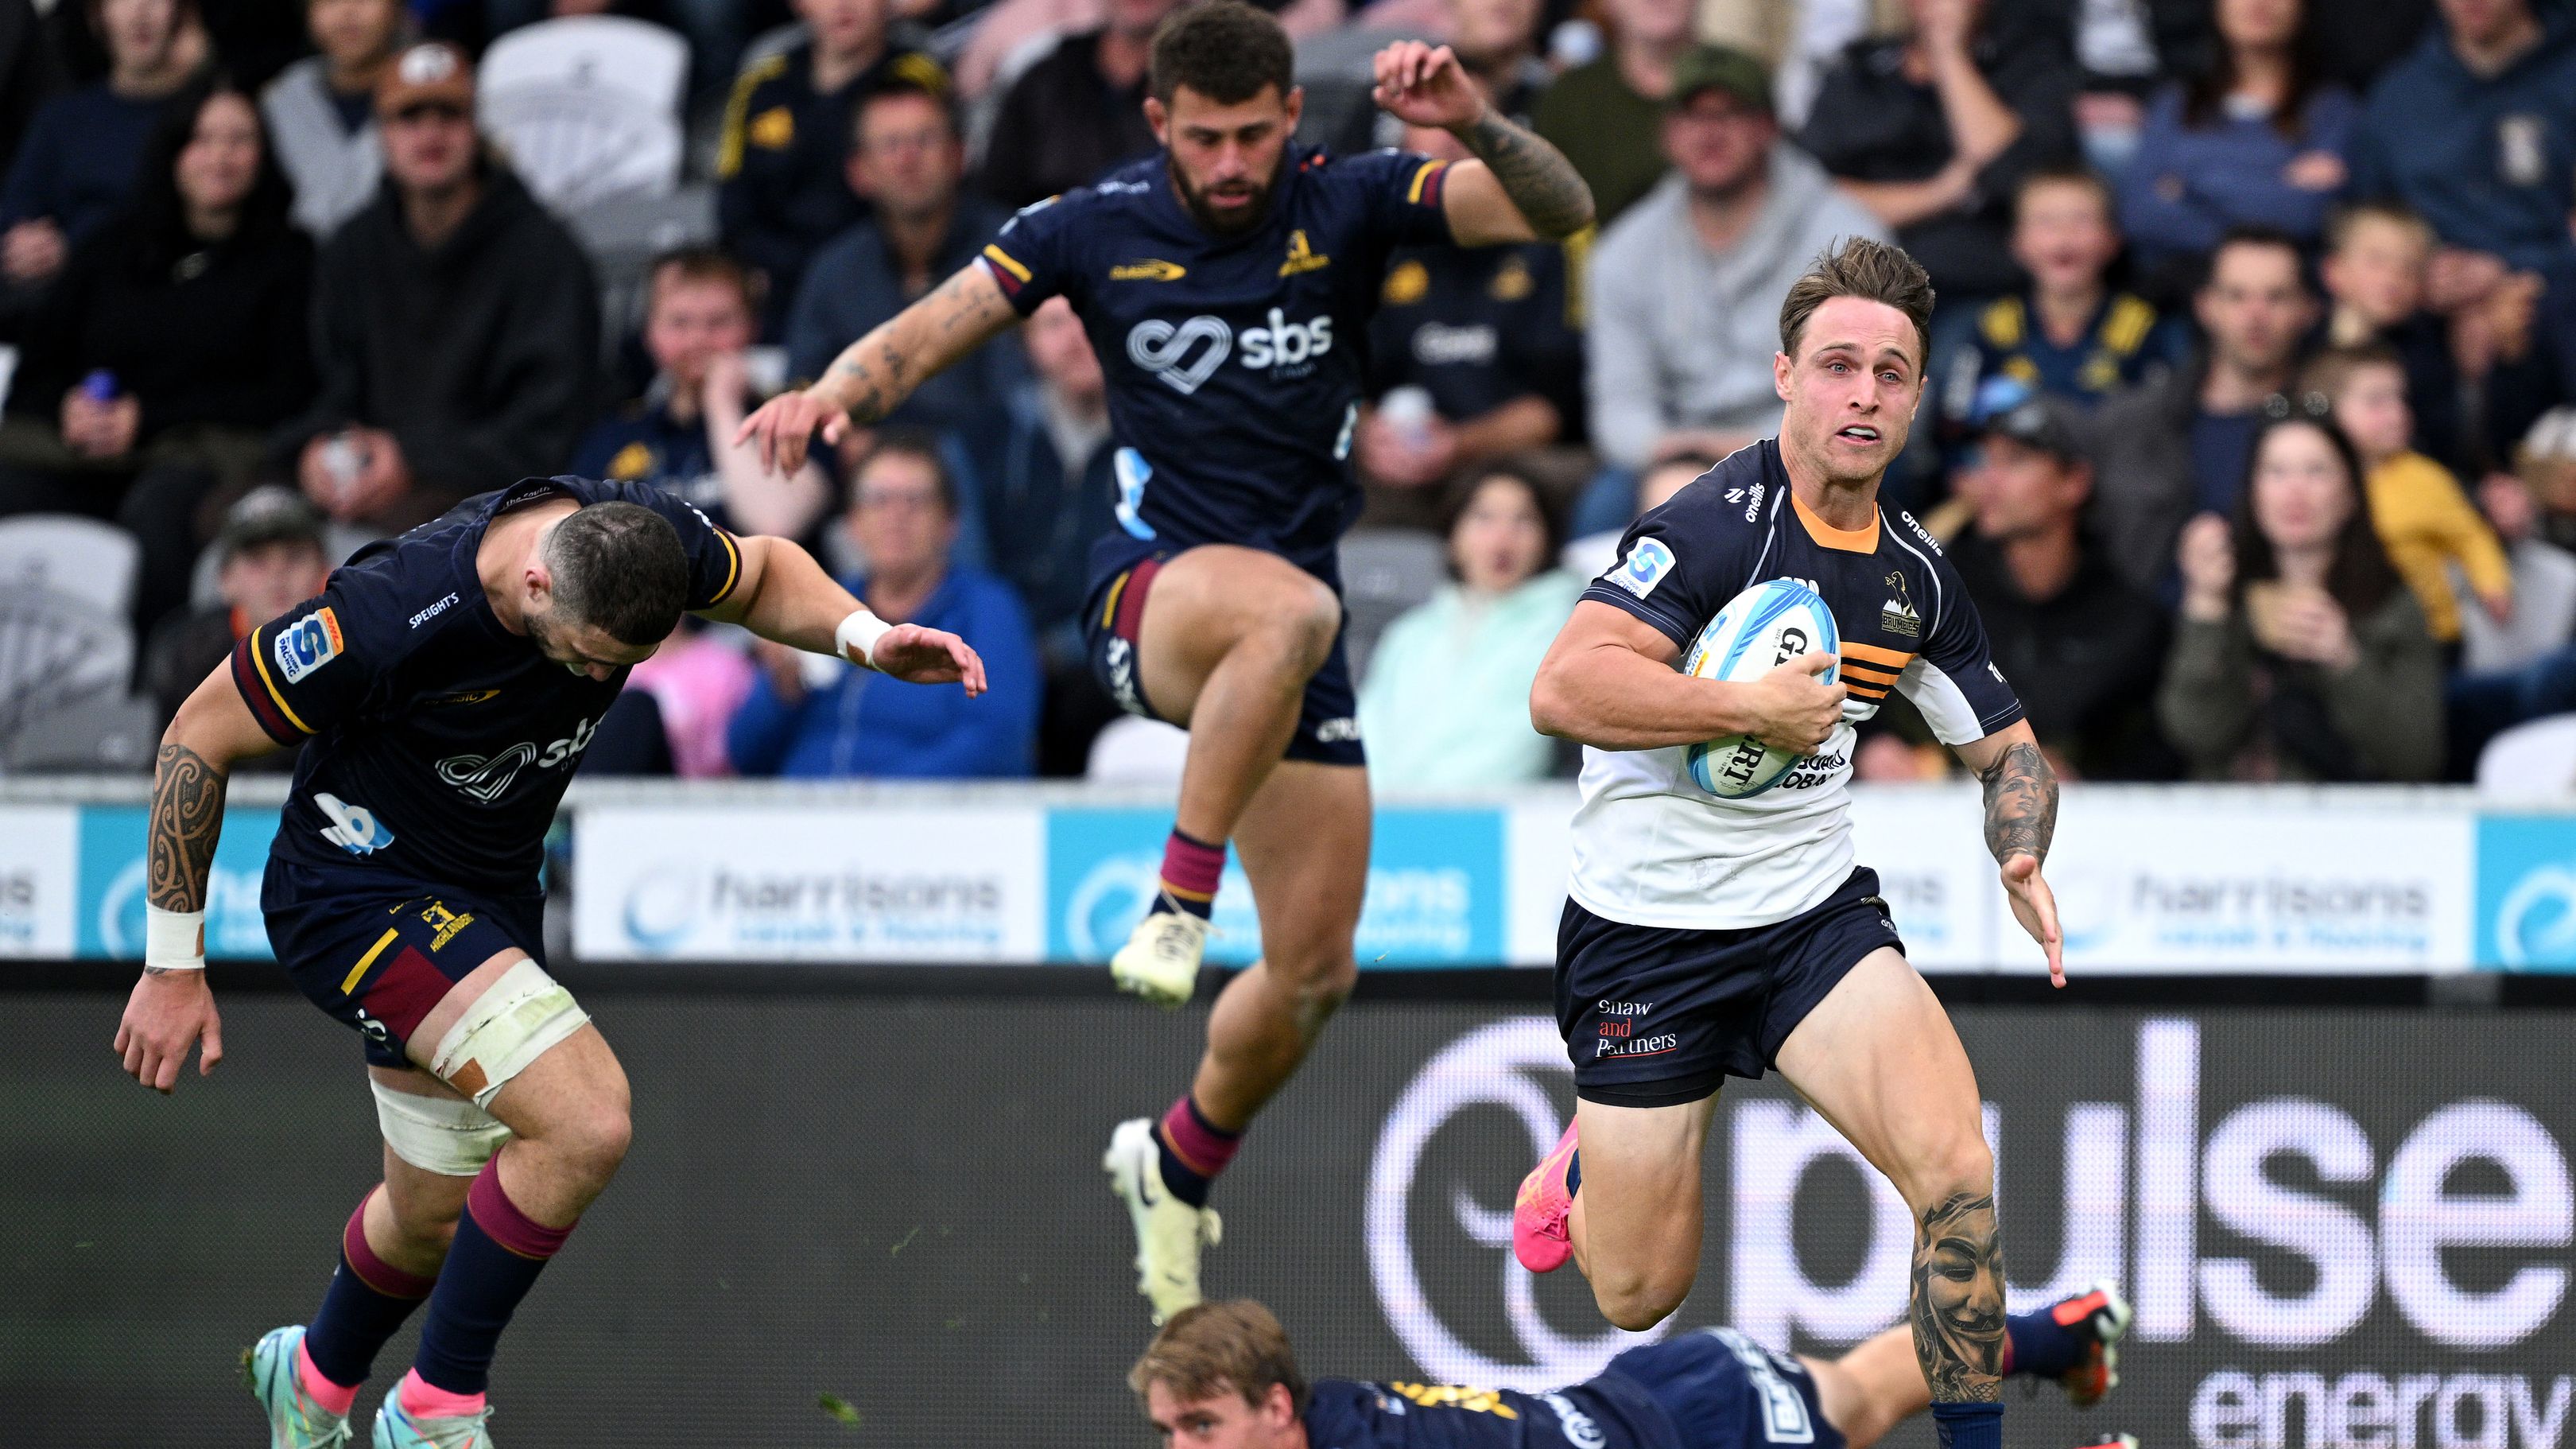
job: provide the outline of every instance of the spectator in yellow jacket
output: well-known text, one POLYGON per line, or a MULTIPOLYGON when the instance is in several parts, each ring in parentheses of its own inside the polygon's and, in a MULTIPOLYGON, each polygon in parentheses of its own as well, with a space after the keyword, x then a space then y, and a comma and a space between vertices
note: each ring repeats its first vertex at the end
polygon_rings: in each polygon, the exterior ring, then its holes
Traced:
POLYGON ((2449 573, 2455 563, 2478 602, 2500 623, 2511 614, 2511 569, 2498 538, 2447 468, 2409 446, 2413 425, 2402 358, 2383 342, 2328 348, 2311 361, 2302 379, 2302 392, 2323 397, 2360 455, 2366 471, 2368 503, 2374 524, 2394 567, 2421 603, 2431 635, 2446 646, 2461 638, 2460 602, 2449 573))

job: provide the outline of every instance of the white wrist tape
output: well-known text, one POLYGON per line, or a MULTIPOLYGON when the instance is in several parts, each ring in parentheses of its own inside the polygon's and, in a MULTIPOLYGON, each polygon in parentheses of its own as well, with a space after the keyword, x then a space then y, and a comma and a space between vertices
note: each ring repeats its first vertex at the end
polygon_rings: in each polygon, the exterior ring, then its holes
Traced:
POLYGON ((181 912, 167 910, 147 903, 144 965, 159 970, 203 970, 205 966, 204 951, 204 910, 181 912))
POLYGON ((893 628, 864 607, 845 617, 837 628, 835 638, 836 648, 843 657, 863 667, 876 669, 871 653, 876 643, 893 628))

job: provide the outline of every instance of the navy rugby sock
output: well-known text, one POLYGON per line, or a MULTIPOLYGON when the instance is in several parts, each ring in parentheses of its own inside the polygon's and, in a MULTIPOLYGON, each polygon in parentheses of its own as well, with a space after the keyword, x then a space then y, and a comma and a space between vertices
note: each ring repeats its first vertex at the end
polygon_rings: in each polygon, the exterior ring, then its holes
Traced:
POLYGON ((498 1340, 518 1305, 574 1226, 551 1227, 535 1222, 510 1200, 499 1182, 497 1154, 475 1179, 452 1248, 432 1294, 414 1371, 427 1385, 454 1395, 480 1395, 485 1389, 498 1340))
POLYGON ((1242 1129, 1229 1131, 1213 1124, 1187 1093, 1168 1110, 1155 1133, 1161 1177, 1172 1196, 1193 1207, 1205 1207, 1213 1181, 1230 1162, 1241 1145, 1242 1129))
POLYGON ((1931 1408, 1941 1449, 2002 1449, 2001 1426, 2005 1409, 2000 1401, 1982 1402, 1935 1402, 1931 1408))
POLYGON ((378 1351, 431 1293, 435 1279, 408 1273, 384 1263, 365 1240, 363 1222, 367 1200, 363 1198, 344 1229, 342 1256, 304 1336, 304 1351, 316 1371, 332 1384, 353 1389, 368 1377, 378 1351))
POLYGON ((2009 1317, 2006 1324, 2005 1374, 2026 1374, 2043 1379, 2055 1379, 2075 1369, 2083 1360, 2088 1340, 2073 1327, 2058 1323, 2051 1308, 2009 1317))

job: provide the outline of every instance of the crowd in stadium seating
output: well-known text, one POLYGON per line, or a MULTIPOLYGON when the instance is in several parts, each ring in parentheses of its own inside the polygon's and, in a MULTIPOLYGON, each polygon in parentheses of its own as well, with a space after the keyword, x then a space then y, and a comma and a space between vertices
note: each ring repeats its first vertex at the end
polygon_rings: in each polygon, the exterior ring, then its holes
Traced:
MULTIPOLYGON (((2467 779, 2498 732, 2576 705, 2576 3, 2510 0, 1261 0, 1296 37, 1309 141, 1459 153, 1445 133, 1406 130, 1368 103, 1368 56, 1404 36, 1452 44, 1493 101, 1561 146, 1593 187, 1600 225, 1565 246, 1406 249, 1389 262, 1354 455, 1368 495, 1351 578, 1364 738, 1392 780, 1443 787, 1546 777, 1568 766, 1520 707, 1540 652, 1629 519, 1779 420, 1769 372, 1780 295, 1833 236, 1892 236, 1927 265, 1940 292, 1916 437, 1886 490, 1947 545, 2044 743, 2075 778, 2345 781, 2467 779)), ((1078 620, 1088 542, 1109 524, 1111 446, 1099 363, 1061 302, 921 390, 892 418, 780 478, 730 441, 743 414, 965 264, 1013 209, 1152 149, 1141 111, 1148 43, 1170 0, 0 0, 0 532, 29 514, 100 519, 133 559, 134 694, 165 713, 246 626, 314 584, 324 560, 522 475, 568 471, 657 482, 735 528, 800 537, 882 615, 957 629, 985 655, 995 690, 972 705, 691 625, 632 680, 640 744, 591 754, 688 776, 1076 776, 1113 709, 1081 660, 1078 620)), ((1864 779, 1920 778, 1944 766, 1908 710, 1892 707, 1863 740, 1864 779)), ((58 614, 10 606, 0 630, 38 630, 58 614)))

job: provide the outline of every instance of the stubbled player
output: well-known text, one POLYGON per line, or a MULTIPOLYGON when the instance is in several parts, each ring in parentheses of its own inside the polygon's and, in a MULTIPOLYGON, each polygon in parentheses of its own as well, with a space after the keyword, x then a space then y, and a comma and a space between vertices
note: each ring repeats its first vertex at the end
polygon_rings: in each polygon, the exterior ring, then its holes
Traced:
POLYGON ((883 416, 923 380, 1057 295, 1072 301, 1109 376, 1120 528, 1096 546, 1086 624, 1096 673, 1129 711, 1186 725, 1193 732, 1156 902, 1111 964, 1119 985, 1170 1007, 1191 997, 1229 841, 1239 846, 1260 915, 1263 960, 1234 979, 1216 1002, 1195 1081, 1160 1120, 1120 1123, 1104 1163, 1138 1233, 1140 1284, 1158 1319, 1199 1299, 1199 1250, 1218 1236, 1206 1195, 1258 1109, 1284 1084, 1351 985, 1370 834, 1369 793, 1343 641, 1336 548, 1360 501, 1347 459, 1362 386, 1362 346, 1393 247, 1437 241, 1480 245, 1569 236, 1591 220, 1589 192, 1561 153, 1494 113, 1448 49, 1400 42, 1375 56, 1378 104, 1410 124, 1450 129, 1476 158, 1452 163, 1390 150, 1340 160, 1290 145, 1302 106, 1289 41, 1274 18, 1236 0, 1209 0, 1174 13, 1155 34, 1145 112, 1164 152, 1018 215, 974 264, 848 349, 813 388, 774 399, 744 426, 783 467, 796 467, 817 427, 827 441, 883 416))
MULTIPOLYGON (((1710 1328, 1624 1351, 1589 1381, 1544 1393, 1403 1382, 1305 1381, 1278 1320, 1257 1301, 1233 1300, 1202 1305, 1175 1316, 1157 1335, 1128 1377, 1146 1415, 1171 1449, 1767 1449, 1866 1449, 1932 1401, 1904 1327, 1891 1328, 1834 1359, 1771 1352, 1732 1328, 1710 1328)), ((2130 1313, 2114 1289, 2099 1287, 2007 1323, 2004 1373, 2058 1381, 2078 1408, 2094 1406, 2117 1382, 2115 1353, 2130 1313)), ((2087 1442, 2102 1449, 2136 1449, 2128 1436, 2104 1435, 2087 1442)))
POLYGON ((1701 1153, 1722 1079, 1776 1070, 1894 1184, 1918 1222, 1911 1295, 1915 1347, 1945 1449, 2000 1449, 2005 1278, 1977 1085, 1943 1007, 1907 961, 1872 871, 1855 867, 1847 814, 1854 723, 1871 717, 1891 689, 1903 693, 1984 784, 1986 838, 2014 912, 2063 984, 2056 906, 2039 870, 2053 836, 2059 791, 1953 570, 1909 514, 1882 512, 1876 495, 1920 404, 1932 287, 1922 268, 1895 246, 1849 238, 1821 257, 1784 298, 1774 382, 1786 405, 1779 436, 1739 450, 1630 528, 1615 566, 1589 587, 1542 664, 1530 701, 1536 727, 1586 745, 1569 892, 1558 939, 1557 1012, 1577 1074, 1576 1121, 1523 1183, 1515 1215, 1515 1253, 1537 1273, 1577 1259, 1606 1317, 1632 1331, 1664 1320, 1692 1286, 1701 1244, 1701 1153), (1806 581, 1830 607, 1841 642, 1841 683, 1821 683, 1822 654, 1792 661, 1749 683, 1690 677, 1674 667, 1705 624, 1741 589, 1781 576, 1806 581), (1722 800, 1692 783, 1682 746, 1742 733, 1808 757, 1768 793, 1722 800))
POLYGON ((201 1036, 201 1072, 222 1058, 218 1013, 203 976, 203 906, 232 765, 283 746, 304 745, 263 881, 262 904, 276 957, 306 996, 360 1033, 384 1145, 384 1178, 346 1222, 337 1269, 310 1324, 271 1331, 244 1358, 276 1449, 327 1449, 349 1442, 349 1408, 380 1347, 425 1300, 429 1306, 414 1366, 377 1413, 375 1449, 490 1449, 484 1392, 497 1342, 518 1303, 620 1164, 630 1139, 628 1079, 597 1027, 542 967, 541 842, 582 753, 625 680, 690 611, 915 682, 985 687, 981 661, 954 634, 879 621, 792 541, 729 534, 680 501, 640 484, 526 479, 352 557, 317 596, 251 633, 185 702, 163 738, 149 820, 146 964, 114 1041, 129 1075, 166 1094, 201 1036))

